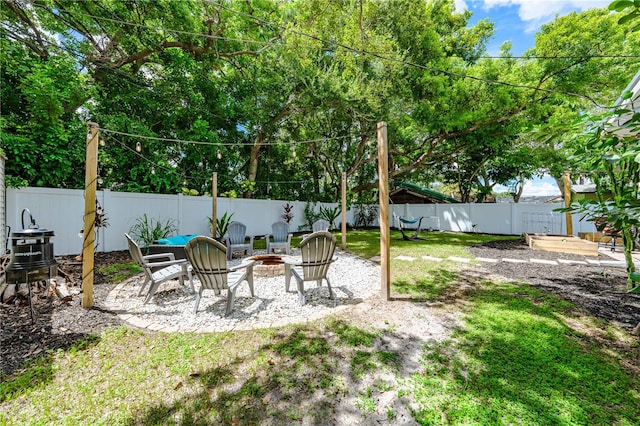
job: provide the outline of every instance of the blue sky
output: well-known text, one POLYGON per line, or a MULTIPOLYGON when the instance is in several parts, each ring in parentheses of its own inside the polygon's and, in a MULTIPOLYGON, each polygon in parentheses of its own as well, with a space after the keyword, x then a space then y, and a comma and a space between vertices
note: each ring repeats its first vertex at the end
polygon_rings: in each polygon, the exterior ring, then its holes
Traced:
POLYGON ((467 9, 474 13, 469 23, 473 24, 480 20, 487 18, 494 23, 495 32, 494 37, 488 46, 488 53, 492 55, 498 54, 501 44, 507 40, 513 42, 512 53, 516 55, 520 55, 533 46, 535 33, 540 29, 542 25, 551 21, 557 16, 565 15, 573 11, 581 11, 593 8, 606 7, 613 0, 454 0, 458 9, 467 9))
MULTIPOLYGON (((488 45, 488 54, 493 56, 497 55, 503 42, 512 41, 512 55, 520 55, 533 46, 535 35, 542 25, 551 21, 557 16, 562 16, 574 11, 581 11, 593 8, 607 7, 611 0, 473 0, 455 0, 457 10, 467 9, 474 13, 469 24, 474 24, 480 20, 487 18, 494 23, 494 37, 488 45)), ((560 192, 555 182, 551 177, 546 176, 541 179, 526 182, 523 196, 546 196, 559 195, 560 192)), ((498 192, 507 191, 504 187, 499 186, 494 189, 498 192)))

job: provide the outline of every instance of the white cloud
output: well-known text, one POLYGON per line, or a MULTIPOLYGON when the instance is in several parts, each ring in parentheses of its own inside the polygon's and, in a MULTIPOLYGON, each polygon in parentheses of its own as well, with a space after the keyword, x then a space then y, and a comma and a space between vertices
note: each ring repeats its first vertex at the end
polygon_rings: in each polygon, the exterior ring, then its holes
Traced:
POLYGON ((455 10, 458 13, 460 13, 467 9, 469 9, 467 4, 465 0, 454 0, 455 10))
POLYGON ((542 181, 529 181, 525 183, 523 192, 522 196, 549 196, 560 195, 560 191, 557 185, 553 183, 542 181))
POLYGON ((483 8, 487 10, 493 8, 509 6, 514 6, 518 7, 518 15, 521 21, 527 24, 525 30, 528 32, 534 32, 538 30, 541 25, 554 19, 556 15, 563 15, 575 10, 581 11, 593 8, 607 7, 611 0, 483 0, 483 8))
MULTIPOLYGON (((546 175, 542 178, 537 178, 525 182, 524 188, 522 196, 526 197, 529 196, 550 196, 561 195, 560 190, 552 177, 546 175)), ((504 192, 508 192, 510 188, 500 185, 496 185, 494 188, 494 192, 499 193, 504 192)))

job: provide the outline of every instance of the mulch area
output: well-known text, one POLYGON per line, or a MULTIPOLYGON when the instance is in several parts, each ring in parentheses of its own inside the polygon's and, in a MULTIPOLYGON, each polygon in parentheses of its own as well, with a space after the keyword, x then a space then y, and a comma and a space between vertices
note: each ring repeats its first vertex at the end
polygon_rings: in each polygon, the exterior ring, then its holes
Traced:
MULTIPOLYGON (((60 349, 64 350, 90 337, 99 335, 104 329, 123 324, 116 314, 102 310, 97 307, 86 309, 81 306, 82 295, 80 291, 82 286, 82 264, 76 260, 74 256, 57 257, 59 275, 65 278, 71 292, 75 294, 70 302, 62 302, 54 296, 49 299, 43 294, 35 295, 33 299, 36 320, 32 323, 28 300, 17 300, 10 304, 0 304, 0 377, 10 374, 26 362, 48 352, 60 349)), ((94 274, 94 300, 103 300, 115 285, 106 283, 105 277, 96 271, 101 267, 116 263, 132 262, 128 251, 115 251, 106 253, 96 253, 94 263, 96 270, 94 274)))
MULTIPOLYGON (((97 336, 106 328, 121 325, 122 321, 113 313, 96 308, 86 309, 81 307, 81 264, 71 256, 57 258, 61 274, 66 276, 68 285, 76 291, 72 301, 64 303, 54 298, 50 301, 44 296, 35 297, 36 322, 32 324, 27 301, 0 305, 0 377, 10 374, 18 369, 26 362, 50 351, 63 350, 92 336, 97 336)), ((624 268, 600 267, 581 265, 547 265, 531 263, 511 263, 502 262, 495 264, 487 263, 478 266, 489 274, 494 274, 513 280, 526 282, 545 291, 557 294, 598 318, 621 326, 630 331, 640 320, 640 296, 625 293, 626 277, 624 268)), ((584 260, 584 256, 531 250, 523 241, 503 241, 470 247, 470 252, 477 257, 527 259, 534 258, 554 260, 561 258, 571 260, 584 260)), ((97 268, 111 264, 130 261, 129 253, 125 251, 96 253, 94 264, 97 268)), ((115 285, 106 283, 104 277, 96 272, 94 282, 94 300, 102 300, 115 285)), ((602 256, 601 260, 612 260, 606 256, 602 256)))
MULTIPOLYGON (((626 329, 631 330, 640 323, 640 294, 626 293, 627 285, 626 268, 609 266, 582 265, 568 264, 549 265, 536 263, 516 263, 500 262, 495 264, 489 263, 482 263, 481 267, 490 273, 516 281, 525 282, 548 293, 554 293, 571 302, 595 317, 618 325, 626 329)), ((492 258, 510 258, 527 260, 533 258, 547 260, 555 260, 560 259, 582 261, 596 258, 571 254, 530 249, 524 241, 496 241, 471 247, 469 251, 477 257, 492 258)), ((599 254, 598 260, 614 261, 610 256, 599 254)))

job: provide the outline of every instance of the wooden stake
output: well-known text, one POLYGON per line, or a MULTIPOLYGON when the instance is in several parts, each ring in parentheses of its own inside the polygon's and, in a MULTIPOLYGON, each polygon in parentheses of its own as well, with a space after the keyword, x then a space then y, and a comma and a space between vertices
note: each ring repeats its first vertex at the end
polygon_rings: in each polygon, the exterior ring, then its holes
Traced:
MULTIPOLYGON (((564 180, 564 195, 565 207, 569 208, 571 204, 571 191, 570 172, 565 171, 563 176, 564 180)), ((573 235, 572 214, 569 210, 566 213, 566 235, 571 236, 573 235)))
POLYGON ((387 129, 386 122, 379 122, 377 126, 378 154, 379 197, 380 212, 379 213, 380 238, 381 278, 381 296, 386 301, 390 301, 390 238, 389 215, 388 169, 387 129))
POLYGON ((85 175, 85 199, 82 260, 82 287, 83 293, 81 306, 85 308, 93 307, 94 256, 95 246, 95 234, 94 229, 96 209, 97 169, 97 162, 99 135, 99 127, 97 123, 88 122, 87 127, 86 154, 85 175))
POLYGON ((212 238, 216 239, 217 229, 217 172, 213 172, 212 177, 212 220, 211 224, 212 234, 212 238))
POLYGON ((343 172, 341 181, 342 201, 342 222, 341 227, 342 239, 341 243, 342 250, 346 250, 346 234, 347 212, 346 205, 347 183, 347 177, 346 172, 343 172))

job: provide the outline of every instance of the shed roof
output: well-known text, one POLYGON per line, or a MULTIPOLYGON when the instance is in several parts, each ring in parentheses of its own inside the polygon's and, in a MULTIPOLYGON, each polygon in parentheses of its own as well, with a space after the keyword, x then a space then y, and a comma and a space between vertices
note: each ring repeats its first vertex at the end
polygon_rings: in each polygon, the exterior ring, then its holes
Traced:
POLYGON ((430 201, 438 203, 460 203, 461 201, 438 192, 430 189, 426 188, 407 182, 401 182, 397 184, 395 189, 391 191, 390 196, 392 196, 401 192, 406 192, 417 197, 430 200, 430 201))

